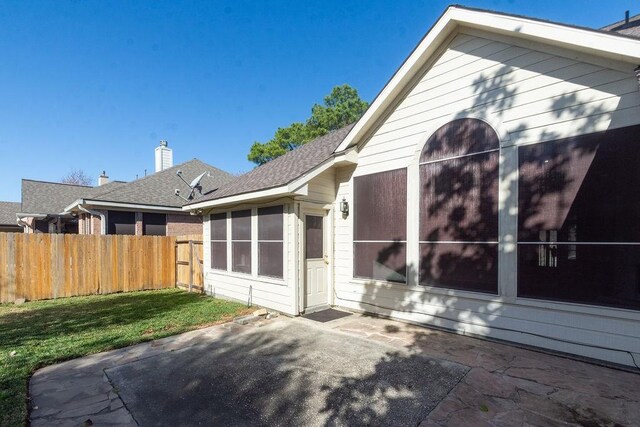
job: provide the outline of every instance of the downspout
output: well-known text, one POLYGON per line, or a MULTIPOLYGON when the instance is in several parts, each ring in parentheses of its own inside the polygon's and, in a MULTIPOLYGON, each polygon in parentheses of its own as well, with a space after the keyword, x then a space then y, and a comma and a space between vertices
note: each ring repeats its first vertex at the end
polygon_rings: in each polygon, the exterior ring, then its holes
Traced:
POLYGON ((25 230, 30 228, 29 223, 25 222, 24 218, 17 217, 17 224, 22 227, 23 227, 25 233, 29 233, 27 232, 29 231, 25 230))
POLYGON ((98 216, 100 217, 101 221, 101 235, 106 235, 106 218, 104 214, 100 212, 92 210, 86 208, 81 205, 77 205, 78 209, 82 211, 91 215, 98 216))

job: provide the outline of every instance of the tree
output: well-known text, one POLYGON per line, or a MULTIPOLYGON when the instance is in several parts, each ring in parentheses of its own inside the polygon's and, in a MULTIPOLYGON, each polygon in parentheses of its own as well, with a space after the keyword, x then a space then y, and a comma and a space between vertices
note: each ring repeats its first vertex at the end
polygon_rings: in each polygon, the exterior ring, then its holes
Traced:
POLYGON ((291 150, 331 131, 341 128, 358 120, 368 107, 368 103, 360 98, 356 89, 344 83, 344 85, 334 87, 329 95, 325 96, 323 105, 315 104, 311 110, 311 115, 306 122, 295 122, 284 128, 278 128, 273 138, 264 143, 254 142, 248 155, 249 160, 259 165, 263 164, 280 156, 291 150))
POLYGON ((90 186, 93 184, 93 179, 86 174, 83 170, 79 169, 73 169, 68 174, 61 178, 61 182, 67 184, 81 185, 90 186))

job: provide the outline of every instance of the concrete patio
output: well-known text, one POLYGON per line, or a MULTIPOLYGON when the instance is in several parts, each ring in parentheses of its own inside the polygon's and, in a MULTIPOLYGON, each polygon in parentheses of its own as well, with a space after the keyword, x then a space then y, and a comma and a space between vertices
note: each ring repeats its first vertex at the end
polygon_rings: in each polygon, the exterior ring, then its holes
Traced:
POLYGON ((279 318, 243 326, 232 324, 221 325, 122 349, 90 356, 41 369, 33 375, 30 385, 32 425, 131 425, 180 424, 257 425, 302 423, 306 425, 350 425, 366 423, 380 425, 638 425, 640 418, 640 375, 534 351, 410 325, 404 323, 354 314, 328 323, 319 323, 300 318, 279 318))

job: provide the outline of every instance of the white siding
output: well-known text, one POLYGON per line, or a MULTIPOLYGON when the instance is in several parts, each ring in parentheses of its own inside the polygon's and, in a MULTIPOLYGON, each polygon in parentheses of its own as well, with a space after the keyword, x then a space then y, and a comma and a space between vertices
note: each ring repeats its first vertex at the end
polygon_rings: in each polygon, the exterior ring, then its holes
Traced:
MULTIPOLYGON (((207 293, 216 297, 227 298, 250 304, 267 307, 287 314, 296 315, 294 287, 297 283, 296 276, 296 247, 294 234, 297 221, 293 203, 285 203, 284 208, 284 267, 283 280, 257 276, 257 243, 253 244, 252 259, 254 266, 252 275, 211 269, 209 237, 210 233, 210 224, 207 216, 203 226, 205 240, 204 248, 205 284, 207 293)), ((252 232, 257 235, 256 230, 256 221, 254 216, 252 232)), ((228 261, 230 267, 231 257, 229 253, 228 261)))
POLYGON ((628 70, 620 71, 623 66, 617 64, 615 69, 571 59, 576 56, 569 51, 562 56, 490 39, 461 33, 455 39, 378 129, 360 152, 357 175, 408 166, 413 160, 416 150, 438 126, 455 117, 473 116, 485 118, 491 123, 499 123, 508 135, 511 144, 525 144, 636 124, 640 115, 638 85, 633 73, 633 66, 627 65, 628 70))
MULTIPOLYGON (((442 53, 368 140, 360 143, 358 168, 341 168, 336 171, 336 201, 346 198, 353 207, 352 190, 353 177, 403 167, 409 167, 408 218, 415 218, 418 200, 417 191, 417 155, 432 132, 446 122, 458 117, 481 117, 496 127, 503 143, 502 164, 504 181, 501 185, 501 221, 513 214, 517 199, 512 183, 517 164, 517 145, 555 139, 640 123, 640 96, 632 65, 617 63, 608 65, 601 60, 583 57, 571 52, 531 44, 524 46, 503 36, 495 37, 473 31, 473 34, 459 34, 442 53)), ((513 224, 502 228, 501 237, 504 247, 499 261, 514 266, 501 271, 501 296, 496 296, 415 286, 417 254, 408 254, 410 277, 408 285, 364 281, 353 278, 353 219, 336 212, 334 216, 334 264, 335 304, 346 308, 377 313, 413 322, 434 325, 467 334, 487 336, 581 355, 633 366, 630 352, 638 353, 635 358, 640 364, 640 312, 580 305, 527 300, 515 297, 515 247, 506 243, 515 240, 513 224), (614 351, 598 347, 619 349, 614 351)), ((407 249, 417 248, 415 227, 409 226, 407 249)))
POLYGON ((327 171, 310 180, 308 184, 308 195, 305 199, 311 202, 326 203, 333 203, 336 197, 335 180, 335 172, 332 168, 327 171))

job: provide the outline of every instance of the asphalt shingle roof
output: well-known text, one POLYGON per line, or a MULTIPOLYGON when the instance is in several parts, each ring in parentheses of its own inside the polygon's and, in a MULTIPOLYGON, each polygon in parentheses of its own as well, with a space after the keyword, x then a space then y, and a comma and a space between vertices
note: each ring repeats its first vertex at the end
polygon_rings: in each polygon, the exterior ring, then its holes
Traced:
POLYGON ((174 194, 175 189, 179 189, 182 196, 186 197, 190 190, 186 183, 176 175, 177 170, 181 170, 186 181, 190 182, 203 172, 208 172, 210 176, 205 175, 201 181, 203 197, 199 197, 199 192, 195 192, 195 201, 200 200, 220 186, 233 180, 234 176, 197 159, 194 159, 118 187, 112 191, 104 192, 96 196, 83 196, 87 199, 114 202, 174 207, 181 207, 185 204, 184 200, 174 194))
POLYGON ((336 149, 354 125, 352 124, 315 139, 269 162, 257 167, 251 171, 222 186, 212 194, 193 201, 191 204, 211 200, 273 188, 288 184, 320 164, 330 158, 336 149))
POLYGON ((17 221, 16 213, 20 212, 21 204, 18 202, 8 202, 0 201, 0 225, 17 225, 17 221))
POLYGON ((61 213, 67 205, 76 199, 83 197, 93 191, 94 187, 78 185, 38 181, 27 179, 22 179, 22 204, 20 212, 24 213, 41 214, 54 214, 61 213))
POLYGON ((629 22, 625 22, 625 20, 619 21, 615 23, 609 25, 602 28, 602 30, 614 32, 624 35, 633 37, 640 38, 640 14, 630 17, 629 22))
MULTIPOLYGON (((64 208, 78 199, 85 199, 114 202, 173 207, 181 207, 185 202, 174 194, 175 189, 180 189, 183 196, 188 196, 189 188, 176 174, 177 170, 182 170, 184 178, 189 182, 203 172, 209 172, 210 176, 204 176, 201 182, 203 196, 233 179, 232 175, 198 160, 194 159, 186 162, 128 183, 120 181, 113 181, 97 187, 38 181, 26 179, 22 179, 22 205, 19 211, 23 213, 42 214, 55 214, 63 212, 64 208)), ((196 199, 200 194, 196 191, 196 199)))

